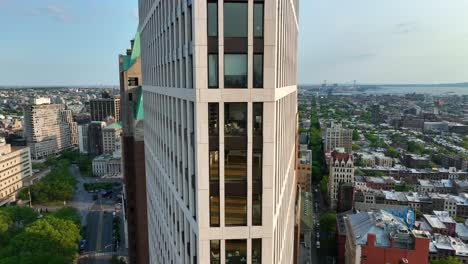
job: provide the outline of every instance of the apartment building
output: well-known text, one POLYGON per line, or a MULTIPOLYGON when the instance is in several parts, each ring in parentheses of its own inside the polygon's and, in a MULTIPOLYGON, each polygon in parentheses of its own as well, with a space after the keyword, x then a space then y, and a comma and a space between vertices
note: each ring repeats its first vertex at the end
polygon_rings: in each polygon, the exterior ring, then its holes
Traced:
POLYGON ((24 108, 24 134, 31 151, 31 155, 33 159, 42 159, 61 152, 72 147, 72 134, 76 132, 73 130, 75 125, 71 118, 71 110, 64 110, 62 105, 54 104, 50 104, 50 100, 43 99, 35 101, 41 104, 33 104, 24 108))
POLYGON ((112 118, 115 122, 120 121, 120 96, 115 96, 106 95, 101 98, 93 99, 90 100, 90 105, 91 121, 107 121, 112 118))
POLYGON ((352 136, 353 130, 344 128, 340 124, 336 123, 332 123, 330 127, 326 128, 325 133, 325 151, 333 151, 337 148, 344 148, 345 152, 350 153, 352 152, 352 136))
POLYGON ((122 129, 121 123, 117 122, 114 123, 107 126, 102 129, 103 153, 104 154, 108 154, 113 155, 116 150, 120 152, 120 149, 119 149, 121 137, 122 129))
POLYGON ((150 263, 293 263, 295 210, 295 135, 297 128, 297 103, 296 68, 298 21, 298 0, 258 1, 159 1, 141 0, 139 4, 145 123, 145 149, 148 202, 148 224, 150 263))
POLYGON ((353 157, 351 154, 334 151, 331 154, 330 168, 329 171, 330 172, 328 186, 328 192, 330 204, 332 209, 336 209, 338 202, 338 194, 339 188, 341 184, 350 183, 354 183, 354 166, 353 157))
POLYGON ((9 144, 5 144, 5 140, 0 137, 0 207, 10 202, 13 202, 17 193, 23 186, 23 180, 28 177, 32 176, 31 160, 29 147, 13 147, 9 144))

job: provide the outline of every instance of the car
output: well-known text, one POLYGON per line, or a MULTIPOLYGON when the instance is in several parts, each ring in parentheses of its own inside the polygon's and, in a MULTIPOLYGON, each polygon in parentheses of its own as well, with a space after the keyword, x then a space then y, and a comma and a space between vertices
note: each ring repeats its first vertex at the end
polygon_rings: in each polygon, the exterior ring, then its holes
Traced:
POLYGON ((320 239, 320 232, 317 232, 316 234, 316 238, 319 239, 320 239))
POLYGON ((86 248, 87 242, 86 240, 81 240, 79 244, 79 253, 83 253, 84 252, 86 248))
POLYGON ((319 249, 320 249, 320 241, 316 241, 316 248, 319 249))

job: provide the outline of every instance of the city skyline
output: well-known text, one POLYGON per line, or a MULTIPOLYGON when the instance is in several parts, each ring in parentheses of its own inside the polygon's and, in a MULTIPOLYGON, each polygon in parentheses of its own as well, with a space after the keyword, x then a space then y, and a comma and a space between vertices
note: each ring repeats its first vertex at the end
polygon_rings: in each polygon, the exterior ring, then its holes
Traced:
MULTIPOLYGON (((441 7, 448 12, 440 12, 439 2, 435 0, 425 1, 419 0, 406 3, 401 0, 383 3, 374 3, 368 0, 361 0, 345 3, 322 1, 301 1, 299 41, 298 74, 298 84, 317 84, 326 80, 330 83, 351 83, 354 79, 361 83, 428 83, 455 83, 468 81, 466 71, 468 64, 468 31, 461 26, 465 20, 463 11, 468 7, 468 2, 454 1, 441 7)), ((4 52, 2 56, 4 61, 0 66, 1 86, 86 86, 107 85, 118 86, 118 72, 115 55, 127 48, 127 40, 132 38, 138 25, 137 1, 94 1, 90 0, 61 2, 51 1, 33 1, 27 6, 13 0, 0 0, 0 22, 3 26, 4 52)))

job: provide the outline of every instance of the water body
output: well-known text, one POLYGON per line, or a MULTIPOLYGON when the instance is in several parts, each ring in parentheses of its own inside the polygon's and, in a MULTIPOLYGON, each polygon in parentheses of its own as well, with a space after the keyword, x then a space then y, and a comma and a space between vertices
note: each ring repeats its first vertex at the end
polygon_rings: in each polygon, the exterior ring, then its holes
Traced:
POLYGON ((460 87, 438 86, 379 86, 378 88, 366 90, 364 93, 369 94, 408 94, 413 93, 420 94, 443 95, 468 95, 468 87, 460 87))

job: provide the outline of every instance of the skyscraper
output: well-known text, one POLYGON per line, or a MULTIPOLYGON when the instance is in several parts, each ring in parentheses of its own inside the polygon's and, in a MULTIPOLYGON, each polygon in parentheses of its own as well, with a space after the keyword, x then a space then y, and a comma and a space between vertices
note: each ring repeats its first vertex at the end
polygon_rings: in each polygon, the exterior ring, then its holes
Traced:
POLYGON ((150 263, 293 263, 295 186, 295 136, 297 125, 297 101, 296 68, 298 21, 298 1, 209 1, 157 1, 141 0, 139 4, 145 124, 145 148, 148 207, 148 226, 150 263))
POLYGON ((109 118, 114 119, 115 122, 120 121, 120 97, 116 96, 111 96, 107 93, 103 93, 102 98, 94 99, 90 100, 90 105, 91 121, 108 121, 109 118))
POLYGON ((143 264, 154 263, 149 261, 147 199, 146 185, 144 135, 144 127, 143 96, 141 82, 140 34, 138 32, 135 38, 131 43, 131 49, 127 50, 127 54, 119 56, 120 80, 120 88, 122 112, 122 154, 124 185, 125 190, 124 201, 125 224, 128 241, 128 247, 129 259, 131 264, 143 264))

